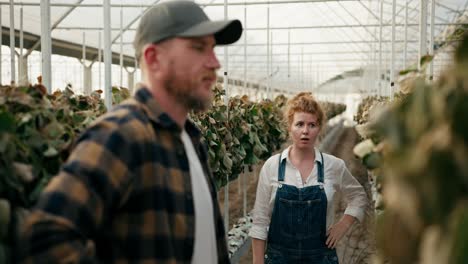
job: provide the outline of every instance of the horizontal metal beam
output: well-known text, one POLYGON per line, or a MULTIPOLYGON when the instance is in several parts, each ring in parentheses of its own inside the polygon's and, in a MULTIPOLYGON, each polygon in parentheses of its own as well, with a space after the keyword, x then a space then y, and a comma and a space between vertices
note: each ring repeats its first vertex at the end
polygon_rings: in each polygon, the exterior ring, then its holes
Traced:
POLYGON ((458 10, 456 10, 445 5, 441 3, 435 2, 435 4, 452 12, 458 13, 460 16, 463 15, 463 12, 458 10))
MULTIPOLYGON (((82 44, 79 44, 57 39, 52 38, 52 54, 56 54, 64 56, 73 57, 78 59, 82 59, 82 44)), ((24 49, 31 49, 38 40, 40 40, 40 36, 26 32, 24 32, 24 49)), ((2 45, 8 45, 10 38, 9 32, 9 28, 5 27, 1 27, 2 39, 2 45)), ((94 56, 98 54, 98 50, 94 47, 86 46, 86 59, 92 61, 94 56)), ((134 67, 135 63, 134 58, 130 56, 124 55, 124 66, 129 67, 134 67)), ((117 52, 112 52, 112 63, 118 65, 120 62, 120 56, 117 52)), ((15 30, 15 43, 19 49, 19 30, 15 30)), ((40 45, 33 50, 40 51, 40 45)))
MULTIPOLYGON (((354 2, 359 0, 290 0, 288 1, 267 1, 245 2, 232 2, 228 3, 228 6, 237 6, 260 5, 290 4, 311 3, 334 2, 354 2)), ((103 4, 82 4, 78 5, 70 3, 51 3, 50 6, 53 7, 89 7, 94 8, 98 7, 101 8, 103 4)), ((146 8, 154 5, 142 4, 111 4, 111 7, 116 8, 146 8)), ((39 3, 18 2, 13 5, 18 6, 39 6, 39 3)), ((203 7, 212 6, 224 6, 224 3, 209 3, 207 4, 199 4, 203 7)), ((0 2, 0 5, 9 5, 9 2, 0 2)))
MULTIPOLYGON (((272 43, 269 45, 276 46, 285 46, 289 45, 293 46, 302 45, 329 45, 340 44, 338 45, 345 44, 345 45, 352 44, 365 44, 378 43, 378 41, 364 41, 361 40, 357 41, 334 41, 312 42, 305 42, 289 43, 291 44, 285 43, 272 43)), ((247 46, 265 46, 268 44, 266 43, 248 43, 247 46)), ((408 40, 407 43, 418 43, 418 40, 408 40)), ((123 42, 124 45, 133 45, 133 43, 131 42, 123 42)), ((244 46, 244 44, 233 44, 229 47, 236 46, 244 46)), ((394 42, 398 43, 402 43, 406 41, 402 40, 397 40, 394 42)), ((382 41, 382 43, 389 43, 392 41, 388 40, 384 40, 386 41, 382 41)), ((462 40, 453 40, 454 43, 462 40)), ((121 44, 119 43, 113 43, 116 44, 121 44)))
MULTIPOLYGON (((317 60, 311 59, 313 60, 295 61, 291 61, 288 63, 292 64, 311 63, 313 64, 316 63, 322 63, 333 62, 339 64, 337 63, 344 62, 353 62, 358 63, 371 64, 368 59, 361 60, 349 58, 347 59, 335 59, 321 60, 317 60)), ((235 63, 240 64, 241 67, 244 64, 244 60, 230 60, 228 65, 237 64, 235 63)), ((264 60, 248 60, 245 62, 249 64, 252 63, 268 63, 268 61, 264 60)), ((272 60, 271 63, 274 64, 286 64, 289 62, 286 60, 272 60)), ((449 57, 448 57, 443 61, 448 62, 452 61, 453 60, 449 57)), ((382 59, 382 61, 391 61, 391 57, 387 59, 382 59)), ((399 60, 398 58, 395 60, 399 60)), ((402 60, 404 58, 399 59, 402 60)))
MULTIPOLYGON (((319 29, 342 28, 360 28, 375 27, 379 27, 379 24, 367 24, 357 25, 324 25, 302 26, 280 27, 270 27, 269 30, 294 30, 315 29, 319 29)), ((79 30, 100 31, 104 29, 101 27, 57 27, 56 30, 79 30)), ((467 23, 436 23, 435 26, 437 26, 468 25, 467 23)), ((248 31, 267 30, 267 27, 254 27, 250 28, 245 28, 244 30, 248 31)), ((407 25, 410 27, 417 27, 420 25, 417 23, 412 23, 407 25)), ((406 24, 400 23, 395 25, 397 27, 404 27, 406 24)), ((382 27, 391 27, 391 24, 383 24, 382 27)), ((120 31, 120 28, 113 28, 110 30, 116 31, 120 31)), ((126 31, 135 31, 137 28, 130 28, 126 31)))
MULTIPOLYGON (((342 56, 343 54, 347 54, 352 55, 357 53, 362 54, 378 53, 379 51, 378 50, 372 51, 365 51, 361 50, 363 51, 331 51, 315 52, 293 53, 289 53, 289 56, 290 55, 326 55, 328 56, 333 55, 337 55, 342 56)), ((261 53, 250 53, 246 55, 249 57, 260 57, 267 56, 267 54, 261 53)), ((237 54, 230 54, 227 56, 234 57, 244 57, 244 54, 239 54, 235 53, 237 54)), ((287 56, 288 54, 288 53, 273 53, 272 56, 287 56)), ((417 53, 417 52, 416 48, 415 50, 408 50, 409 53, 417 53)), ((383 53, 391 52, 391 50, 382 50, 383 53)), ((224 56, 224 54, 222 53, 216 53, 217 56, 224 56)))

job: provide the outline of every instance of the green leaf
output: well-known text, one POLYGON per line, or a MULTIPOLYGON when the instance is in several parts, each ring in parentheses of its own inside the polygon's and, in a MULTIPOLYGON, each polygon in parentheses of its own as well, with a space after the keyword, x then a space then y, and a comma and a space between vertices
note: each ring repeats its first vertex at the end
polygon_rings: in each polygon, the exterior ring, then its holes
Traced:
POLYGON ((431 55, 425 55, 421 57, 420 62, 421 68, 423 68, 433 60, 433 56, 431 55))
POLYGON ((223 164, 229 171, 232 167, 232 163, 233 164, 232 160, 227 156, 229 155, 225 155, 223 159, 223 164))
POLYGON ((60 136, 64 133, 64 129, 62 125, 55 121, 50 123, 44 128, 44 130, 48 138, 53 139, 53 138, 57 138, 60 136))
POLYGON ((413 66, 415 65, 409 67, 409 68, 399 71, 399 75, 402 76, 407 75, 409 73, 414 72, 418 72, 418 70, 417 66, 413 66))
POLYGON ((379 167, 382 161, 381 162, 381 157, 379 153, 373 152, 370 153, 363 158, 363 162, 365 166, 369 169, 375 169, 379 167))
POLYGON ((16 129, 14 115, 8 112, 0 112, 0 133, 14 133, 16 129))

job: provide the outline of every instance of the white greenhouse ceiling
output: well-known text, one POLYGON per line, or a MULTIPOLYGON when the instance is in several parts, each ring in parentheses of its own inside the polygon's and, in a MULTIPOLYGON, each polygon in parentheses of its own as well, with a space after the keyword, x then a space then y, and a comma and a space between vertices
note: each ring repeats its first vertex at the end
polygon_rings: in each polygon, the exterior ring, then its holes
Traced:
MULTIPOLYGON (((273 86, 298 87, 305 82, 317 85, 342 73, 375 64, 379 47, 380 11, 381 0, 306 0, 250 1, 227 1, 227 17, 241 20, 245 29, 243 36, 237 43, 227 49, 229 63, 225 64, 225 47, 217 47, 216 51, 223 67, 227 65, 229 74, 233 78, 243 79, 246 70, 247 79, 254 82, 262 83, 270 77, 273 86), (271 68, 267 67, 269 59, 271 68), (266 56, 271 50, 271 56, 266 56)), ((102 0, 51 0, 51 11, 52 39, 62 42, 61 46, 56 43, 52 51, 62 49, 61 53, 66 53, 67 44, 71 44, 68 55, 80 58, 82 44, 84 39, 88 52, 87 60, 96 60, 96 50, 103 41, 99 42, 99 36, 103 30, 103 15, 102 0)), ((118 57, 121 47, 125 56, 125 65, 132 65, 134 52, 132 42, 141 14, 160 1, 150 0, 111 0, 112 51, 116 53, 114 63, 118 63, 118 57)), ((395 45, 396 58, 395 65, 396 69, 402 69, 405 64, 403 52, 405 48, 405 20, 407 25, 407 61, 416 60, 418 52, 420 5, 422 1, 396 0, 395 19, 396 26, 395 45)), ((23 26, 25 34, 25 48, 31 47, 36 40, 34 36, 41 36, 41 12, 39 0, 14 0, 14 29, 20 30, 20 9, 23 9, 23 26)), ((465 12, 468 0, 435 0, 435 37, 465 12)), ((386 66, 390 65, 392 10, 392 0, 383 0, 382 27, 382 38, 383 62, 386 66)), ((198 1, 212 20, 223 19, 225 15, 225 1, 221 0, 198 1)), ((10 11, 10 1, 1 1, 1 21, 3 36, 2 45, 9 45, 10 11)), ((428 23, 430 23, 431 0, 428 0, 428 23)))

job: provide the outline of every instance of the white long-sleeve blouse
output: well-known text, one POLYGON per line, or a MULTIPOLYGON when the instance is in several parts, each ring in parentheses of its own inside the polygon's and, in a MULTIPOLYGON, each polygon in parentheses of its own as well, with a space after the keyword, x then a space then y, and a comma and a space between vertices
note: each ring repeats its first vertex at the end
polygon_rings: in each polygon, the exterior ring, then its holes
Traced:
MULTIPOLYGON (((267 239, 271 215, 275 200, 278 183, 278 167, 279 159, 278 155, 281 155, 281 160, 286 159, 286 164, 284 184, 295 186, 301 188, 319 184, 317 176, 318 171, 315 165, 312 171, 304 184, 299 171, 292 163, 289 158, 289 154, 290 146, 284 151, 269 158, 262 167, 259 177, 253 214, 253 224, 249 234, 251 237, 263 240, 267 239)), ((326 222, 327 230, 335 221, 335 209, 338 205, 340 201, 340 197, 344 198, 347 203, 347 207, 344 213, 353 216, 360 221, 363 220, 367 203, 367 197, 363 187, 351 174, 347 168, 343 160, 331 155, 323 153, 324 165, 324 188, 328 201, 326 222)), ((321 162, 320 152, 315 148, 315 156, 316 161, 321 162)))

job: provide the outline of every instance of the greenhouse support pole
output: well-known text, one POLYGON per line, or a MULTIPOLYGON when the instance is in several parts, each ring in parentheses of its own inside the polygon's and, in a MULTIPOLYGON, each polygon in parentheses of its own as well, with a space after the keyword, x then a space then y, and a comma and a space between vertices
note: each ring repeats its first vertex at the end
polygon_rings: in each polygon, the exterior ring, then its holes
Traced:
MULTIPOLYGON (((247 31, 244 30, 244 52, 244 81, 243 86, 245 91, 247 92, 247 44, 247 31)), ((247 27, 247 7, 244 7, 244 27, 247 27)), ((253 99, 251 98, 250 98, 251 100, 253 99)))
POLYGON ((268 83, 268 87, 270 87, 270 93, 269 97, 272 101, 273 99, 273 62, 273 31, 271 31, 270 34, 270 77, 268 83))
MULTIPOLYGON (((2 72, 3 74, 2 67, 2 50, 1 46, 2 42, 2 37, 3 33, 2 35, 0 31, 0 85, 2 85, 2 72)), ((1 13, 2 15, 1 4, 0 7, 0 29, 2 25, 2 17, 1 13)))
POLYGON ((432 81, 433 80, 434 70, 434 60, 435 56, 434 51, 435 27, 434 22, 435 24, 435 0, 431 0, 431 23, 430 32, 431 30, 430 36, 430 40, 429 53, 433 56, 434 56, 431 62, 430 63, 429 76, 429 80, 432 81))
POLYGON ((127 70, 127 83, 130 94, 131 96, 133 93, 134 82, 134 78, 136 70, 136 69, 135 69, 132 71, 127 70))
POLYGON ((270 98, 270 91, 271 87, 270 86, 270 81, 271 75, 270 77, 271 72, 270 53, 270 9, 268 5, 267 10, 267 35, 266 33, 267 39, 267 98, 270 98))
POLYGON ((305 90, 303 89, 305 89, 304 80, 304 49, 305 48, 301 47, 301 69, 300 67, 301 89, 305 90))
POLYGON ((87 78, 86 65, 85 63, 86 59, 86 33, 84 30, 82 33, 82 62, 81 60, 83 75, 83 92, 85 95, 89 95, 89 93, 87 93, 88 89, 86 86, 88 82, 87 78))
POLYGON ((120 43, 120 59, 120 87, 123 87, 123 8, 121 8, 120 11, 120 43))
POLYGON ((396 0, 393 0, 392 5, 392 31, 391 35, 392 39, 391 44, 391 61, 390 82, 390 100, 393 101, 395 85, 395 71, 394 73, 395 65, 395 33, 396 35, 395 29, 396 9, 396 0))
MULTIPOLYGON (((135 56, 134 61, 134 67, 135 73, 134 77, 134 82, 139 80, 137 79, 139 78, 135 77, 136 76, 138 76, 139 67, 137 58, 135 56), (135 79, 136 78, 136 81, 135 79)), ((132 94, 131 92, 132 95, 135 87, 135 83, 131 89, 132 94)))
POLYGON ((18 65, 18 83, 19 85, 23 85, 23 77, 24 79, 23 73, 24 69, 23 68, 23 50, 24 46, 23 31, 23 7, 20 7, 20 35, 19 39, 20 43, 20 49, 18 65))
POLYGON ((243 177, 242 173, 241 173, 238 178, 237 183, 238 181, 238 195, 240 196, 242 192, 242 177, 243 177))
POLYGON ((20 54, 18 64, 18 73, 21 72, 18 76, 18 84, 21 85, 28 85, 28 79, 29 81, 28 72, 28 54, 24 54, 24 32, 21 28, 20 31, 20 54))
POLYGON ((243 216, 246 217, 247 215, 247 182, 248 176, 247 172, 249 172, 248 166, 244 166, 244 173, 242 174, 243 178, 243 216))
POLYGON ((51 72, 51 39, 50 14, 50 0, 41 0, 41 42, 42 64, 42 78, 43 84, 47 89, 48 93, 52 93, 51 72))
POLYGON ((104 73, 105 77, 104 88, 105 104, 108 111, 112 108, 112 86, 111 63, 112 56, 111 45, 111 32, 110 27, 111 23, 111 19, 110 0, 103 0, 104 34, 104 59, 105 69, 104 73))
POLYGON ((407 40, 408 30, 408 5, 409 0, 406 0, 405 3, 405 15, 404 32, 404 69, 408 68, 407 67, 407 54, 408 50, 407 48, 407 44, 408 38, 407 40))
POLYGON ((377 69, 378 75, 378 95, 381 96, 382 96, 382 45, 383 17, 383 6, 384 0, 380 0, 380 19, 379 24, 380 22, 379 33, 379 54, 378 71, 377 69))
POLYGON ((308 89, 308 90, 312 91, 312 88, 313 90, 315 80, 314 79, 314 69, 313 65, 314 67, 313 61, 314 57, 315 56, 311 55, 310 66, 310 75, 309 79, 310 81, 310 85, 308 89))
POLYGON ((318 91, 319 83, 320 85, 319 74, 319 70, 320 66, 319 68, 319 63, 317 63, 316 68, 316 84, 315 86, 318 91))
POLYGON ((101 31, 99 31, 98 36, 98 71, 98 76, 99 81, 98 82, 99 84, 98 89, 102 89, 102 76, 101 72, 102 64, 102 45, 101 41, 102 37, 101 31))
POLYGON ((288 50, 287 54, 288 58, 288 81, 289 83, 290 73, 290 28, 288 31, 288 50))
MULTIPOLYGON (((227 233, 229 229, 229 176, 230 175, 226 174, 226 180, 227 180, 226 184, 224 188, 224 226, 227 233)), ((224 79, 225 99, 225 103, 227 107, 228 115, 228 119, 229 117, 229 109, 228 104, 229 100, 228 79, 228 49, 227 44, 224 48, 224 65, 225 70, 224 73, 224 79)), ((224 0, 224 17, 226 21, 228 16, 228 11, 227 0, 224 0)))
POLYGON ((90 95, 92 91, 92 64, 88 66, 87 67, 84 63, 83 65, 84 69, 84 73, 83 77, 84 81, 84 86, 83 93, 86 95, 90 95))
POLYGON ((13 0, 10 0, 10 49, 10 53, 11 73, 11 83, 12 83, 16 84, 15 67, 15 41, 14 22, 14 5, 13 0))
POLYGON ((426 33, 427 35, 427 0, 420 0, 420 15, 419 34, 420 32, 419 39, 418 62, 418 70, 421 70, 421 57, 424 56, 427 52, 426 37, 427 39, 426 33))
POLYGON ((303 53, 302 50, 300 54, 297 58, 297 65, 299 65, 295 68, 297 68, 297 78, 295 78, 296 82, 296 89, 301 89, 301 77, 302 79, 301 70, 301 58, 303 53))

